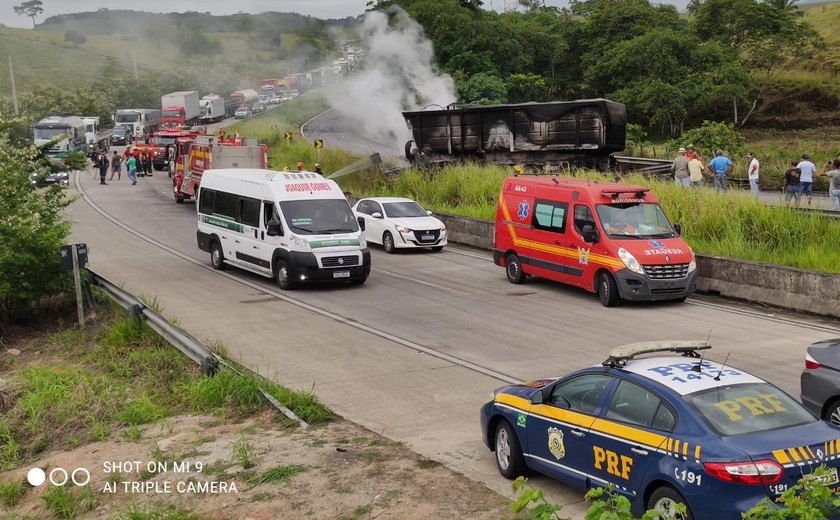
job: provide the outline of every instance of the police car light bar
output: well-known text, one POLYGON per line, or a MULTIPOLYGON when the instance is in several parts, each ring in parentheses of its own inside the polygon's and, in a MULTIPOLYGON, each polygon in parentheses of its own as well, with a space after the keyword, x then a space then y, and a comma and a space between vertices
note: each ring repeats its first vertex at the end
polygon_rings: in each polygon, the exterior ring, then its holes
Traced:
POLYGON ((658 352, 671 352, 680 353, 684 356, 698 358, 701 356, 695 351, 701 350, 710 349, 712 345, 706 340, 665 340, 667 341, 645 342, 634 343, 618 347, 612 350, 608 358, 601 365, 613 367, 624 366, 630 360, 639 355, 644 354, 658 352))

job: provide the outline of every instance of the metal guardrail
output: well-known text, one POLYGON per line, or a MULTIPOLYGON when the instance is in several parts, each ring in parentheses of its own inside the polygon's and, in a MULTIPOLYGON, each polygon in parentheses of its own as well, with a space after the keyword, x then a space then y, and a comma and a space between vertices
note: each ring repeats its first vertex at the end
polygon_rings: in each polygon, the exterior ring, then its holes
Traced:
MULTIPOLYGON (((102 289, 120 306, 127 310, 132 317, 143 321, 168 342, 201 367, 203 373, 210 375, 215 374, 219 366, 223 366, 240 376, 244 375, 224 359, 207 348, 204 344, 148 306, 132 294, 90 269, 87 269, 90 281, 102 289)), ((302 428, 308 428, 308 424, 297 416, 294 412, 283 405, 273 396, 260 387, 261 394, 276 408, 290 419, 299 423, 302 428)))

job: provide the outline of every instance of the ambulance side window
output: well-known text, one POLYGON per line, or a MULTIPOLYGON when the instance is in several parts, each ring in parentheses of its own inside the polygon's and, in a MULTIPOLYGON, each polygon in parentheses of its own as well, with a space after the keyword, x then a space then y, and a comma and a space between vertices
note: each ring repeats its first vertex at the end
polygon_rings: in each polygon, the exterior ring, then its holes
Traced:
POLYGON ((239 216, 238 221, 246 225, 253 227, 258 227, 259 223, 259 218, 260 204, 258 200, 244 197, 240 199, 239 216))
POLYGON ((595 222, 593 214, 589 207, 584 205, 576 205, 574 209, 574 226, 576 231, 580 234, 582 233, 583 226, 588 225, 595 229, 595 222))
POLYGON ((214 209, 216 193, 215 191, 210 189, 204 188, 200 188, 199 213, 208 214, 214 213, 214 209))
POLYGON ((559 202, 537 200, 535 203, 534 215, 532 224, 534 228, 559 233, 565 233, 568 204, 559 202))

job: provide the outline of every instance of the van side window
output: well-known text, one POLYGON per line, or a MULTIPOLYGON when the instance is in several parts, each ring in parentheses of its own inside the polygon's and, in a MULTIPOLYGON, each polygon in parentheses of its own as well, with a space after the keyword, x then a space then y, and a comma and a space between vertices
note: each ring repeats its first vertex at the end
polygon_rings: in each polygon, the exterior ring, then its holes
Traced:
POLYGON ((214 212, 215 214, 228 217, 232 219, 236 219, 238 211, 238 205, 239 197, 230 193, 220 192, 216 193, 214 212))
POLYGON ((216 193, 214 190, 202 188, 200 190, 199 213, 208 214, 214 213, 214 210, 216 193))
POLYGON ((574 224, 575 230, 582 235, 583 226, 588 225, 595 229, 594 215, 588 206, 582 205, 576 205, 574 209, 574 224))
POLYGON ((558 202, 537 200, 535 203, 534 215, 532 224, 535 228, 558 233, 565 233, 566 219, 568 204, 558 202))
POLYGON ((246 225, 253 227, 258 227, 259 223, 260 202, 255 199, 242 197, 240 200, 239 216, 238 221, 246 225))

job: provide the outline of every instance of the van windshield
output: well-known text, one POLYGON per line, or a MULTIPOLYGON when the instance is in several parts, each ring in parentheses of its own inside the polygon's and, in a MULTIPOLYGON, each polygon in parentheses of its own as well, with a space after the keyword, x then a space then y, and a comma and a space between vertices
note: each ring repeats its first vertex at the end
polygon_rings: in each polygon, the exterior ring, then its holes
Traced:
POLYGON ((359 230, 358 224, 346 200, 342 199, 317 199, 315 200, 302 200, 281 202, 280 206, 285 220, 290 230, 296 234, 309 235, 351 233, 359 230))
POLYGON ((596 208, 604 232, 613 237, 620 238, 671 238, 677 235, 658 203, 623 203, 621 204, 598 204, 596 208))

